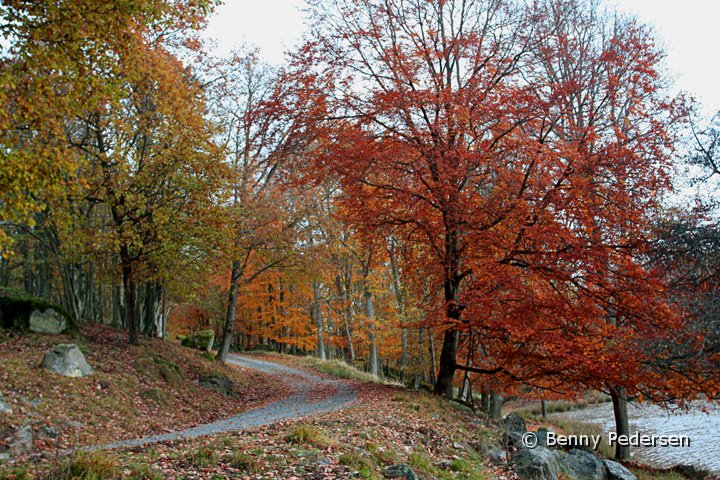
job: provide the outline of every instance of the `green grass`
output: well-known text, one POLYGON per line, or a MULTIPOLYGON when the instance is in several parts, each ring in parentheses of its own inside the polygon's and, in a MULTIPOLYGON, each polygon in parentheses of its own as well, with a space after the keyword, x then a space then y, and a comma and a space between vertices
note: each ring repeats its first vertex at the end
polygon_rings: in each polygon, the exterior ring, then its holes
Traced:
POLYGON ((117 460, 101 452, 94 452, 90 453, 80 453, 73 456, 58 465, 48 476, 49 479, 56 480, 97 480, 121 478, 122 471, 117 460))
POLYGON ((256 459, 249 455, 245 454, 241 452, 234 452, 230 458, 228 462, 232 467, 246 473, 258 473, 260 470, 260 466, 256 459))
POLYGON ((220 460, 214 448, 208 446, 204 446, 190 454, 189 462, 191 465, 201 469, 207 466, 216 464, 220 460))
POLYGON ((387 383, 382 379, 354 367, 341 360, 321 360, 314 357, 306 357, 301 361, 305 365, 314 368, 320 371, 339 378, 359 380, 359 381, 375 383, 387 383))
POLYGON ((688 478, 677 472, 665 472, 651 471, 635 468, 630 468, 631 472, 636 475, 637 480, 686 480, 688 478))
MULTIPOLYGON (((569 412, 570 411, 582 410, 590 406, 593 406, 599 403, 604 403, 610 401, 610 397, 606 395, 600 395, 600 396, 578 401, 548 401, 546 404, 546 409, 548 414, 569 412)), ((515 413, 525 418, 532 417, 539 417, 542 413, 541 406, 538 401, 534 407, 517 410, 515 413)))
POLYGON ((296 425, 293 429, 286 437, 287 442, 299 445, 312 445, 321 448, 327 448, 335 443, 323 432, 319 429, 315 427, 307 425, 296 425))
POLYGON ((339 458, 340 463, 359 473, 360 477, 361 478, 376 480, 383 478, 376 473, 376 468, 372 460, 355 453, 343 453, 339 458))

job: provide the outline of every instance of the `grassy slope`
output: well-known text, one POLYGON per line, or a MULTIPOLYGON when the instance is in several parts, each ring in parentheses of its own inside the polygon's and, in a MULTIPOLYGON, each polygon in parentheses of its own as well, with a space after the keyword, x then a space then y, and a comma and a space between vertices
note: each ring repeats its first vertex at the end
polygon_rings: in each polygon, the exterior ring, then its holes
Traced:
POLYGON ((32 334, 15 337, 0 343, 0 389, 14 409, 13 415, 0 414, 0 442, 22 425, 32 423, 37 437, 41 437, 44 427, 52 426, 60 435, 58 439, 36 437, 35 448, 39 455, 61 449, 97 444, 184 428, 226 417, 259 405, 280 394, 282 387, 263 374, 220 365, 202 356, 201 352, 181 347, 174 342, 144 339, 141 346, 128 346, 125 333, 97 325, 81 326, 83 336, 55 336, 32 334), (39 365, 44 353, 58 343, 76 343, 95 372, 92 376, 76 379, 66 378, 42 369, 39 365), (236 387, 238 399, 231 399, 199 387, 195 382, 204 374, 215 374, 229 377, 236 387))
POLYGON ((426 393, 402 390, 398 387, 367 382, 363 373, 334 362, 321 363, 313 360, 282 356, 272 356, 271 360, 314 371, 322 376, 340 376, 355 385, 360 401, 353 409, 257 428, 247 431, 155 445, 137 450, 83 454, 56 464, 51 478, 183 478, 204 479, 227 478, 301 478, 305 479, 362 478, 380 479, 385 466, 400 463, 409 464, 423 479, 472 479, 513 478, 488 465, 480 452, 492 441, 493 431, 485 427, 481 419, 453 403, 444 401, 426 393))

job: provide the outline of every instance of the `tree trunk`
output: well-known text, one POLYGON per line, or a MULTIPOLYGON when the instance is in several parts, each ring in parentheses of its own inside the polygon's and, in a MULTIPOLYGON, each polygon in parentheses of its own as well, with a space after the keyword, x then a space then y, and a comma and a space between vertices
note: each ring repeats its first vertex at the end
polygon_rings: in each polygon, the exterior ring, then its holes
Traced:
POLYGON ((352 300, 350 297, 350 293, 349 288, 346 288, 342 280, 342 278, 339 274, 336 278, 336 286, 339 295, 342 301, 342 307, 344 324, 348 345, 350 360, 350 364, 353 365, 355 360, 355 353, 351 330, 352 310, 352 300))
POLYGON ((499 420, 502 418, 502 414, 503 396, 494 390, 490 390, 489 409, 489 417, 495 420, 499 420))
POLYGON ((216 359, 221 362, 225 362, 227 357, 234 333, 238 293, 240 280, 242 273, 242 268, 240 260, 234 260, 232 264, 231 275, 231 281, 226 314, 225 323, 223 329, 223 333, 216 359))
POLYGON ((314 302, 313 310, 317 333, 316 354, 318 358, 325 360, 326 358, 325 348, 323 336, 323 319, 321 310, 320 295, 320 284, 316 281, 312 281, 314 302))
POLYGON ((543 399, 542 401, 541 399, 541 414, 543 419, 546 419, 547 417, 547 401, 543 399))
POLYGON ((489 414, 490 412, 490 393, 486 386, 483 385, 481 389, 481 410, 489 414))
POLYGON ((432 332, 429 330, 427 330, 428 337, 429 339, 428 346, 430 357, 431 362, 430 369, 430 383, 437 385, 437 365, 435 351, 434 338, 432 332))
MULTIPOLYGON (((630 435, 629 422, 627 408, 627 399, 624 389, 620 388, 610 388, 610 392, 613 405, 616 431, 617 435, 630 435)), ((617 442, 615 446, 615 459, 621 461, 630 459, 630 447, 617 442)))
POLYGON ((458 302, 461 278, 459 249, 460 235, 456 230, 449 230, 445 237, 445 263, 446 267, 444 283, 444 294, 446 314, 450 324, 444 335, 443 343, 440 360, 440 366, 434 392, 449 398, 453 398, 454 388, 454 378, 459 336, 455 325, 460 321, 462 309, 458 302))
POLYGON ((408 331, 405 322, 405 304, 403 292, 401 288, 400 275, 399 268, 397 262, 396 251, 394 242, 391 238, 390 245, 390 255, 391 267, 393 278, 393 286, 397 304, 400 319, 402 327, 401 336, 401 348, 400 371, 400 383, 404 385, 406 380, 405 377, 407 366, 407 355, 408 331))
POLYGON ((136 306, 136 294, 134 281, 132 271, 132 262, 127 245, 123 245, 120 249, 121 270, 124 294, 124 311, 125 321, 128 331, 128 343, 135 345, 139 345, 139 321, 136 306))
POLYGON ((365 300, 366 314, 368 318, 368 335, 370 343, 369 368, 370 375, 378 376, 379 372, 379 363, 374 322, 374 308, 372 294, 366 287, 364 294, 365 300))
POLYGON ((458 332, 453 327, 445 332, 443 342, 440 359, 440 367, 435 385, 434 392, 448 398, 452 398, 454 393, 454 383, 455 365, 457 354, 458 332))
POLYGON ((144 297, 141 303, 143 307, 142 321, 143 325, 142 331, 148 336, 152 338, 163 338, 165 327, 165 318, 163 306, 163 286, 156 282, 149 282, 145 284, 144 293, 144 297))

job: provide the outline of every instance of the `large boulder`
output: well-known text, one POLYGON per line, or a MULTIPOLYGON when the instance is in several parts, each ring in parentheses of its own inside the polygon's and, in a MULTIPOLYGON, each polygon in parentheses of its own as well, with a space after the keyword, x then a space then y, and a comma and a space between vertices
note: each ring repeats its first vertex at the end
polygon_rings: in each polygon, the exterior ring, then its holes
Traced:
POLYGON ((521 445, 521 441, 523 436, 527 431, 526 423, 524 419, 515 413, 510 413, 502 419, 503 437, 503 441, 508 445, 521 445))
POLYGON ((514 472, 524 480, 557 480, 560 471, 560 467, 556 453, 548 448, 542 447, 538 447, 533 449, 521 448, 516 452, 512 459, 514 472))
POLYGON ((608 480, 636 480, 636 476, 625 467, 619 463, 611 460, 604 460, 604 464, 607 470, 607 476, 608 480))
POLYGON ((213 330, 202 330, 185 337, 181 340, 181 345, 192 348, 205 351, 211 351, 213 344, 215 335, 213 330))
POLYGON ((534 432, 536 438, 539 446, 547 447, 548 445, 548 433, 553 431, 543 427, 534 432))
POLYGON ((41 307, 33 310, 29 320, 29 330, 37 333, 54 334, 63 334, 68 328, 67 318, 56 310, 51 308, 42 309, 41 307))
POLYGON ((203 388, 214 391, 221 394, 232 398, 236 398, 237 394, 234 390, 232 382, 226 377, 215 375, 204 375, 199 378, 198 384, 203 388))
POLYGON ((573 449, 568 452, 559 454, 559 461, 561 470, 567 477, 577 480, 603 480, 607 479, 607 471, 605 465, 597 456, 590 452, 578 449, 573 449))
POLYGON ((93 370, 87 363, 84 356, 78 347, 73 344, 61 344, 56 346, 45 355, 42 361, 42 367, 58 374, 69 377, 81 377, 93 374, 93 370))
POLYGON ((10 295, 4 292, 0 297, 0 327, 19 330, 29 330, 41 333, 64 333, 75 327, 66 311, 62 307, 39 298, 22 295, 10 295))

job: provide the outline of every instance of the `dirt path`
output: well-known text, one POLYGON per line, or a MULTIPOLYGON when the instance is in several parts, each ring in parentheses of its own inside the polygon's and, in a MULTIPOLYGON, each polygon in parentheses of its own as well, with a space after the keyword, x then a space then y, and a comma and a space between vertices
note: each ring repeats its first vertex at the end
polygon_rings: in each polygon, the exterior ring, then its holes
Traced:
POLYGON ((228 358, 228 363, 243 367, 256 369, 269 374, 278 376, 281 381, 286 384, 293 393, 283 399, 269 404, 263 407, 245 412, 229 418, 179 431, 136 439, 116 442, 88 448, 88 450, 101 450, 128 447, 135 447, 159 442, 190 438, 232 431, 236 431, 274 423, 278 421, 297 418, 313 414, 340 410, 349 407, 356 399, 356 395, 351 386, 339 381, 326 380, 310 373, 274 363, 231 354, 228 358), (314 396, 322 396, 322 400, 313 399, 314 396), (321 395, 328 390, 332 392, 328 395, 321 395))

